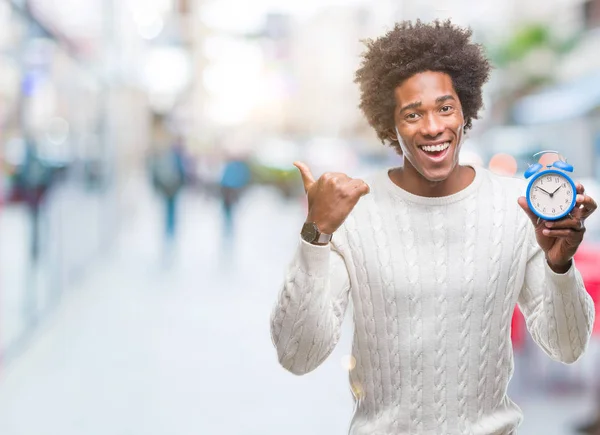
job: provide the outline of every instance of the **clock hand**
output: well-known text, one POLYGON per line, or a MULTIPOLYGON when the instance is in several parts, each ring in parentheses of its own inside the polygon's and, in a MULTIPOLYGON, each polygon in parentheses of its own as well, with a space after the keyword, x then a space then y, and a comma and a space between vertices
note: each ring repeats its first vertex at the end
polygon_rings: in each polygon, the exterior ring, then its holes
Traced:
POLYGON ((554 192, 551 192, 553 193, 549 195, 553 196, 562 186, 561 184, 558 188, 556 188, 554 192))
POLYGON ((548 195, 551 196, 551 194, 545 190, 537 186, 535 186, 537 189, 542 191, 548 195))

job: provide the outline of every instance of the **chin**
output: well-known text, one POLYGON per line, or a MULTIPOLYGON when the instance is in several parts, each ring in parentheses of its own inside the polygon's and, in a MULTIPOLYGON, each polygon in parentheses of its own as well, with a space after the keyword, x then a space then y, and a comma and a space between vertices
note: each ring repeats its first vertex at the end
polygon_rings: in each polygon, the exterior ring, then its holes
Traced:
POLYGON ((449 177, 458 165, 457 164, 451 165, 446 164, 440 167, 421 167, 419 171, 424 178, 429 181, 433 183, 437 183, 442 182, 449 178, 449 177))
POLYGON ((432 183, 439 183, 444 181, 449 177, 450 173, 450 171, 428 171, 424 170, 421 174, 426 180, 432 183))

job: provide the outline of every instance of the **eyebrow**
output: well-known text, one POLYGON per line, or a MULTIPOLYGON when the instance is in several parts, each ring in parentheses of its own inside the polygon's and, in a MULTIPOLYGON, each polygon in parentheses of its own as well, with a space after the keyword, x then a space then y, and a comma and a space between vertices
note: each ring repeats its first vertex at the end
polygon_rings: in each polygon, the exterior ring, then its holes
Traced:
MULTIPOLYGON (((403 111, 414 109, 421 106, 422 102, 421 101, 417 101, 406 105, 401 108, 400 113, 405 112, 403 111)), ((437 98, 435 101, 436 105, 446 101, 451 100, 455 100, 455 98, 451 95, 445 95, 437 98)))

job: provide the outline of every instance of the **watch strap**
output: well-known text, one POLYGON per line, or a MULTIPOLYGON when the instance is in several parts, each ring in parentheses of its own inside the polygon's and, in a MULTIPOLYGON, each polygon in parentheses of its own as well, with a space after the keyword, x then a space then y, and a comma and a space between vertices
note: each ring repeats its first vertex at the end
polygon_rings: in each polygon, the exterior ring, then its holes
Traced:
POLYGON ((322 233, 314 222, 305 222, 302 229, 301 234, 302 238, 307 242, 311 244, 327 244, 332 238, 332 234, 328 234, 322 233))
POLYGON ((327 234, 319 232, 316 234, 318 234, 316 238, 312 243, 323 244, 325 244, 331 241, 332 237, 332 234, 327 234))

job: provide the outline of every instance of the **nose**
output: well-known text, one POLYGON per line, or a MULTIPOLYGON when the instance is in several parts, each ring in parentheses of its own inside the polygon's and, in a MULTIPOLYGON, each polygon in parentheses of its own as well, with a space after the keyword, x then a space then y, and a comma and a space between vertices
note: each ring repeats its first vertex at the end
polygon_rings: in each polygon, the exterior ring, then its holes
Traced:
POLYGON ((434 115, 429 115, 424 117, 421 128, 421 135, 431 137, 435 138, 444 132, 445 126, 442 120, 438 117, 434 115))

